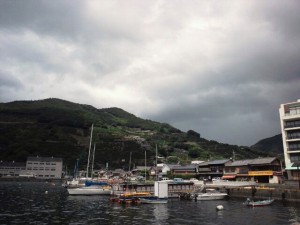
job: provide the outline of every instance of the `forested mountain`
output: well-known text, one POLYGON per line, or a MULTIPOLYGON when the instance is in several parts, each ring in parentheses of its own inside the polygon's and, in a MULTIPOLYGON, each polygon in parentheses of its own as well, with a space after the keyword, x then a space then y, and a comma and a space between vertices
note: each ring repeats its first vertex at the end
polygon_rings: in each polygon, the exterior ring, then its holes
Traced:
POLYGON ((78 158, 83 168, 86 162, 90 139, 91 126, 94 125, 92 146, 96 144, 95 163, 95 168, 103 168, 107 162, 110 168, 128 168, 130 154, 132 155, 131 168, 135 165, 145 165, 145 150, 147 157, 147 165, 153 165, 155 157, 155 149, 157 145, 159 155, 165 157, 166 162, 173 163, 188 163, 192 160, 203 160, 229 158, 235 153, 236 159, 250 158, 273 155, 273 152, 266 152, 261 149, 219 143, 213 140, 206 140, 194 131, 183 132, 167 124, 139 118, 119 108, 112 108, 98 109, 88 105, 78 104, 59 99, 50 98, 45 100, 29 101, 18 101, 7 103, 0 103, 0 160, 5 161, 25 161, 27 156, 47 156, 62 157, 66 165, 71 169, 78 158))
POLYGON ((251 149, 257 150, 258 151, 265 152, 276 155, 283 155, 283 150, 282 135, 280 134, 274 136, 269 138, 263 139, 256 143, 255 145, 251 146, 251 149))

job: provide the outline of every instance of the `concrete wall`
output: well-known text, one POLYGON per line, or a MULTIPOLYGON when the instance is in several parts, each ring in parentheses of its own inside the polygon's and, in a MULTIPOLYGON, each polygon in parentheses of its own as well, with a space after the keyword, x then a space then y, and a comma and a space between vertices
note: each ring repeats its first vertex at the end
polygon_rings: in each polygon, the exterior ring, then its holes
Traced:
MULTIPOLYGON (((254 198, 257 199, 265 199, 272 198, 276 200, 288 201, 295 202, 300 202, 300 191, 296 189, 285 189, 281 188, 277 189, 263 189, 257 188, 254 194, 254 198)), ((242 189, 232 189, 228 190, 230 197, 253 198, 253 190, 251 189, 244 189, 240 188, 242 189)))

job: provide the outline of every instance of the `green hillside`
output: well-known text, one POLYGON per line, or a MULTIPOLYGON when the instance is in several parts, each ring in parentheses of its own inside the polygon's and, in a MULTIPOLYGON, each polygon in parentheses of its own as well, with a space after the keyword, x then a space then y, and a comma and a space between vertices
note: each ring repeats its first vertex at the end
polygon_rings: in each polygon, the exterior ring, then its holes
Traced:
POLYGON ((260 151, 269 152, 269 154, 278 155, 280 156, 283 155, 283 150, 282 135, 280 134, 274 136, 269 138, 263 139, 256 143, 255 145, 251 146, 251 149, 253 149, 257 151, 260 151))
POLYGON ((183 132, 167 124, 139 118, 119 108, 97 109, 91 106, 73 103, 64 100, 51 98, 37 101, 18 101, 7 103, 0 103, 0 160, 5 161, 25 161, 27 156, 47 156, 62 157, 66 165, 70 168, 74 166, 76 159, 80 159, 80 165, 85 166, 89 145, 91 127, 94 123, 93 142, 96 146, 95 163, 95 168, 103 168, 107 162, 110 168, 128 168, 130 151, 132 155, 132 163, 131 168, 135 165, 144 165, 145 151, 147 152, 147 165, 153 165, 155 158, 155 148, 157 144, 159 155, 165 157, 167 162, 174 163, 188 163, 192 160, 201 160, 229 158, 235 153, 236 159, 253 158, 260 156, 264 157, 272 154, 242 146, 231 145, 201 138, 200 134, 194 131, 183 132))

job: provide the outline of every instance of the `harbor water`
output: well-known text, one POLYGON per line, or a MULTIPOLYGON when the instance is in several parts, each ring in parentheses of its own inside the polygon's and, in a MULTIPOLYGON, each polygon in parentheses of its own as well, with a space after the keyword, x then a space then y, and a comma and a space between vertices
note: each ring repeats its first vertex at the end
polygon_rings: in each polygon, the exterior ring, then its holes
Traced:
POLYGON ((177 224, 202 225, 236 225, 240 224, 247 225, 300 225, 300 203, 292 203, 276 201, 270 206, 255 208, 247 207, 242 204, 245 199, 231 198, 229 200, 207 201, 187 201, 176 199, 170 199, 167 204, 147 204, 123 206, 109 201, 109 196, 69 196, 66 190, 62 187, 60 183, 42 182, 0 182, 0 224, 89 224, 153 224, 172 225, 177 224), (216 210, 217 205, 221 205, 225 208, 220 211, 216 210))

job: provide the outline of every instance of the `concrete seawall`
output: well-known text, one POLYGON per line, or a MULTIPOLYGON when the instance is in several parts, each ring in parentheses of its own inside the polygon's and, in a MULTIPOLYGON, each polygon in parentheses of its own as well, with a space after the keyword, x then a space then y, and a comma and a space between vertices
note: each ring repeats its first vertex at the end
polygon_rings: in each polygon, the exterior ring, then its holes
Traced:
POLYGON ((293 202, 300 202, 300 191, 296 189, 273 188, 258 188, 260 187, 253 189, 245 189, 241 188, 231 189, 228 190, 230 197, 250 198, 265 199, 272 198, 276 200, 288 201, 293 202))

